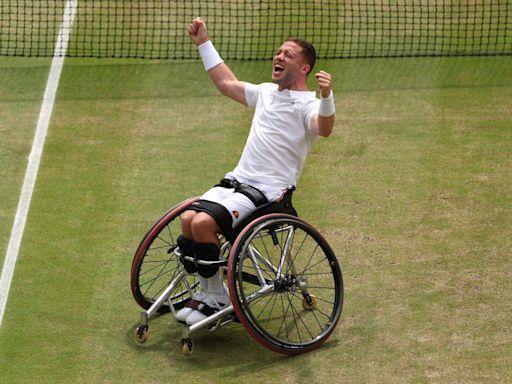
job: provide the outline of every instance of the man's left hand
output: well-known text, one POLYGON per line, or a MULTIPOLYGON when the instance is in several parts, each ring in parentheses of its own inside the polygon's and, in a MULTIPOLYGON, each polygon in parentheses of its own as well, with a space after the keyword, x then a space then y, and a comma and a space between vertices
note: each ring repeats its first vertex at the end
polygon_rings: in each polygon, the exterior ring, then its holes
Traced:
POLYGON ((320 88, 320 92, 323 98, 325 98, 329 97, 331 90, 331 82, 332 78, 330 74, 324 71, 321 71, 315 74, 315 78, 320 88))

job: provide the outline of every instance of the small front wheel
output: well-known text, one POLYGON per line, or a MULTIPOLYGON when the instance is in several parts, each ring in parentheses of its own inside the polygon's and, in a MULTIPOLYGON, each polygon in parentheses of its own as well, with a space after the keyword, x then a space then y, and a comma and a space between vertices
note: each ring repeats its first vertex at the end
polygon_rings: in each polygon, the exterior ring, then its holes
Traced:
POLYGON ((139 343, 145 343, 148 339, 148 328, 147 324, 146 326, 141 325, 135 329, 134 335, 136 339, 139 343))
POLYGON ((193 352, 194 344, 191 338, 186 338, 181 340, 182 346, 182 351, 183 355, 188 356, 190 356, 193 352))

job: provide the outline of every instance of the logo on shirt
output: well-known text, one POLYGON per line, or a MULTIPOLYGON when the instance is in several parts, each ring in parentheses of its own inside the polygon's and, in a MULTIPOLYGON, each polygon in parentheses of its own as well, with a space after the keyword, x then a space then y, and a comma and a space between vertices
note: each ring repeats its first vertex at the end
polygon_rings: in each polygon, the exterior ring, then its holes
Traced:
POLYGON ((233 214, 236 219, 238 219, 239 215, 239 212, 235 210, 236 211, 232 211, 233 214))

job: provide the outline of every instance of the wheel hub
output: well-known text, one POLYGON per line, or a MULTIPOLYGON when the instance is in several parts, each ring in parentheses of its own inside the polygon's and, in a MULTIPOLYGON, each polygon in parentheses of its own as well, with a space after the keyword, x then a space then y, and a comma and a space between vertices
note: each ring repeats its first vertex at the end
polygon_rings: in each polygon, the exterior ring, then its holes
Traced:
POLYGON ((295 277, 289 275, 285 275, 275 280, 274 285, 274 291, 279 293, 286 292, 295 292, 295 291, 297 287, 297 281, 295 277))

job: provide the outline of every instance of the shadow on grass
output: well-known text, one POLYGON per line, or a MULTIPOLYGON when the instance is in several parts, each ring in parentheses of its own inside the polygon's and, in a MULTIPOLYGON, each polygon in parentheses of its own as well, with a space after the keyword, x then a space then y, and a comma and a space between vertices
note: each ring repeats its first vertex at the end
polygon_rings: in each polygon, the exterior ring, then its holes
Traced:
MULTIPOLYGON (((248 334, 241 324, 233 323, 212 332, 201 330, 191 335, 194 342, 194 353, 189 356, 183 356, 181 349, 181 327, 170 320, 166 332, 158 332, 158 335, 150 335, 150 340, 144 344, 138 343, 133 335, 140 323, 136 323, 125 333, 125 341, 127 346, 138 353, 155 353, 164 355, 171 365, 180 366, 183 371, 195 372, 201 375, 213 375, 219 378, 229 380, 255 377, 264 370, 276 372, 282 367, 288 366, 292 361, 300 365, 303 359, 308 359, 315 351, 295 356, 290 356, 277 353, 262 346, 248 334)), ((320 350, 337 350, 340 346, 340 341, 333 337, 327 340, 320 350)), ((158 315, 151 320, 167 318, 171 320, 170 316, 158 315)))

